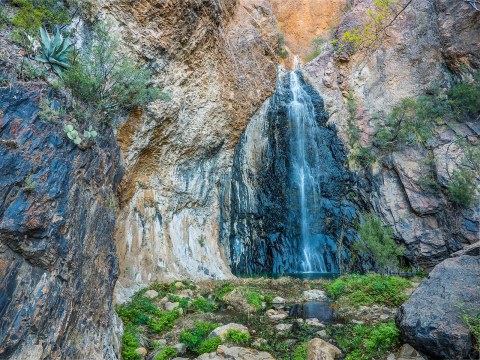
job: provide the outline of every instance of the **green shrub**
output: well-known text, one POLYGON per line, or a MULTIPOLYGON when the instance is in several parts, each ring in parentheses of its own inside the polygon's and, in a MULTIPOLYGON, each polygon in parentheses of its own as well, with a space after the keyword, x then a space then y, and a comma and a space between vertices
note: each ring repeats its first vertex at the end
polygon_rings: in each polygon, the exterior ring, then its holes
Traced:
POLYGON ((407 279, 394 276, 387 276, 379 274, 369 274, 367 275, 345 275, 336 279, 332 282, 325 285, 328 295, 332 297, 338 302, 346 306, 370 306, 375 304, 393 307, 399 307, 407 298, 403 291, 412 285, 407 279))
POLYGON ((147 325, 150 331, 154 333, 161 333, 168 330, 172 329, 176 319, 178 319, 180 315, 179 311, 176 309, 169 312, 163 311, 159 312, 156 316, 152 317, 148 320, 147 325))
POLYGON ((306 360, 307 358, 307 351, 308 343, 306 342, 304 342, 298 346, 297 347, 294 351, 292 355, 292 360, 306 360))
POLYGON ((155 356, 154 360, 168 360, 173 358, 177 356, 178 354, 178 352, 172 347, 174 346, 168 346, 164 348, 155 356))
MULTIPOLYGON (((222 324, 211 323, 209 322, 197 322, 194 324, 194 328, 181 332, 180 337, 180 341, 186 345, 187 349, 200 355, 200 348, 203 342, 207 340, 208 335, 216 328, 222 324)), ((202 349, 203 351, 208 346, 212 346, 213 343, 207 343, 202 349)))
POLYGON ((223 285, 220 289, 216 290, 214 294, 216 299, 220 299, 219 300, 223 299, 224 296, 235 289, 235 286, 232 284, 226 283, 228 284, 223 285))
POLYGON ((288 58, 289 54, 287 50, 285 48, 285 40, 283 35, 279 33, 278 38, 278 42, 277 49, 279 57, 284 59, 288 58))
POLYGON ((128 111, 137 106, 145 105, 159 96, 159 90, 148 86, 151 75, 150 71, 137 67, 131 57, 124 53, 119 53, 118 40, 110 35, 108 25, 98 24, 95 28, 95 36, 85 50, 78 57, 71 68, 63 73, 65 85, 71 90, 73 96, 82 104, 78 112, 78 116, 83 113, 84 117, 92 117, 100 119, 111 125, 113 117, 121 111, 128 111))
POLYGON ((197 353, 200 355, 205 353, 209 353, 215 351, 221 343, 221 339, 218 337, 212 337, 214 338, 207 339, 201 342, 198 348, 198 349, 197 353))
POLYGON ((321 38, 316 38, 312 40, 312 48, 309 54, 305 56, 304 60, 307 62, 308 62, 314 59, 319 56, 321 52, 321 48, 325 41, 321 38))
POLYGON ((460 206, 465 207, 469 207, 474 203, 477 184, 475 172, 462 168, 454 171, 450 180, 447 187, 447 192, 452 202, 460 206))
POLYGON ((400 332, 393 321, 386 323, 381 323, 373 325, 348 325, 336 330, 334 336, 340 349, 347 354, 344 360, 368 360, 384 358, 386 354, 392 352, 399 344, 399 338, 400 332))
POLYGON ((462 313, 461 314, 463 320, 474 337, 476 342, 477 347, 477 351, 480 352, 480 308, 476 308, 466 309, 463 304, 459 306, 462 313))
POLYGON ((226 339, 229 340, 234 343, 239 344, 247 344, 250 340, 250 334, 247 332, 240 331, 235 329, 231 329, 229 330, 228 330, 226 335, 226 339))
POLYGON ((465 81, 454 85, 448 92, 448 102, 454 115, 460 118, 459 120, 463 120, 474 119, 480 116, 480 80, 478 76, 471 82, 467 82, 465 81))
POLYGON ((134 351, 141 346, 140 342, 138 338, 138 334, 134 327, 128 325, 125 329, 122 340, 122 355, 125 360, 140 360, 141 356, 134 351))
POLYGON ((368 256, 378 270, 383 271, 387 270, 398 269, 399 265, 399 257, 404 254, 404 248, 396 244, 392 237, 392 231, 390 227, 383 225, 380 219, 373 214, 366 214, 358 229, 360 240, 354 243, 354 248, 360 255, 368 256))
POLYGON ((37 33, 40 27, 44 26, 51 30, 57 25, 63 26, 68 24, 71 20, 69 13, 63 2, 55 0, 13 0, 12 3, 18 7, 18 10, 11 20, 11 22, 15 29, 16 35, 21 37, 25 34, 33 35, 37 33))

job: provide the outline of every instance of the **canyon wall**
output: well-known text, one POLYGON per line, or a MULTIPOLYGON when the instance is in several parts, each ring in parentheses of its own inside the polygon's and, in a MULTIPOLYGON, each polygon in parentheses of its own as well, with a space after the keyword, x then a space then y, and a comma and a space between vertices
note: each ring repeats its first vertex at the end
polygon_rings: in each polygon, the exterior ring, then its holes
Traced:
MULTIPOLYGON (((403 99, 425 94, 435 87, 446 88, 452 84, 453 79, 468 78, 470 69, 478 69, 480 65, 480 45, 478 39, 480 14, 463 1, 454 2, 439 0, 433 1, 413 1, 388 29, 380 47, 366 52, 339 56, 327 48, 319 57, 304 66, 307 76, 324 98, 326 106, 331 115, 330 122, 336 125, 347 143, 347 120, 349 116, 346 104, 347 93, 352 93, 357 106, 356 121, 362 132, 362 141, 368 142, 372 134, 371 118, 376 114, 386 114, 403 99)), ((478 201, 468 208, 454 206, 444 191, 453 171, 462 162, 462 154, 455 141, 458 137, 467 137, 475 147, 478 143, 480 128, 479 119, 439 125, 435 129, 434 141, 426 147, 408 147, 395 152, 374 166, 372 171, 359 171, 361 181, 359 185, 361 198, 392 227, 398 240, 407 247, 406 256, 414 263, 426 268, 430 268, 457 250, 480 239, 480 210, 478 201), (426 188, 422 182, 432 169, 427 160, 430 152, 433 156, 433 169, 439 188, 434 191, 426 188)), ((367 10, 373 6, 372 1, 358 1, 340 23, 337 36, 363 22, 367 10)))
MULTIPOLYGON (((82 151, 66 137, 61 125, 53 121, 46 121, 39 116, 39 101, 48 97, 46 86, 31 84, 0 87, 0 249, 0 359, 36 360, 43 359, 115 359, 120 347, 116 333, 117 325, 112 304, 113 288, 118 275, 118 266, 113 239, 115 219, 115 190, 121 178, 120 152, 111 133, 105 133, 92 148, 82 151)), ((2 62, 3 69, 9 68, 2 62)))
POLYGON ((267 0, 196 1, 174 2, 144 0, 99 2, 93 13, 102 13, 113 21, 127 48, 146 63, 154 72, 153 81, 166 92, 164 98, 155 102, 143 113, 135 113, 119 128, 117 139, 123 151, 126 171, 120 190, 120 214, 117 222, 116 241, 120 265, 119 289, 150 281, 174 279, 179 277, 223 279, 232 275, 219 241, 220 188, 231 167, 234 147, 253 114, 275 88, 277 34, 273 14, 267 0))

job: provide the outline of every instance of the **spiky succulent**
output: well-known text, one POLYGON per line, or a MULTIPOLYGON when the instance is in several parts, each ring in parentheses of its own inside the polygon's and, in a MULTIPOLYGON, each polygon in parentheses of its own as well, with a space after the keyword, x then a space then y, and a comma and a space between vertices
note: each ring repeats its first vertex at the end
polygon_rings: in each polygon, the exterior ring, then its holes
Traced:
POLYGON ((39 55, 35 57, 36 60, 42 62, 49 64, 56 73, 59 74, 65 69, 70 68, 69 57, 73 46, 70 42, 69 37, 63 37, 60 31, 57 29, 54 36, 50 36, 43 26, 40 28, 41 44, 41 50, 39 55))

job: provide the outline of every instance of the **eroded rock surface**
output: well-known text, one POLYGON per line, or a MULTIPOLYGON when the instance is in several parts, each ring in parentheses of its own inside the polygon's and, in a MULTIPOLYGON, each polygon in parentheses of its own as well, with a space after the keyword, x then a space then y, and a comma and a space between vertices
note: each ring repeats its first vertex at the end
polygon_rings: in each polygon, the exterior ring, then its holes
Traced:
POLYGON ((428 279, 424 280, 407 301, 401 307, 397 316, 397 323, 401 330, 403 336, 414 348, 438 358, 445 359, 466 359, 473 350, 472 345, 472 335, 461 316, 463 312, 478 311, 478 304, 480 304, 480 256, 461 255, 457 257, 446 259, 434 268, 428 279))
POLYGON ((127 172, 122 185, 121 209, 116 234, 116 239, 120 263, 120 286, 130 287, 134 281, 141 283, 187 276, 191 278, 225 278, 231 276, 230 270, 219 244, 219 188, 231 165, 234 147, 252 115, 266 97, 273 92, 275 84, 275 59, 276 29, 273 15, 267 0, 185 1, 166 2, 155 0, 134 1, 101 1, 97 2, 98 11, 113 19, 128 49, 147 62, 154 72, 154 81, 172 96, 169 101, 160 100, 152 104, 145 113, 133 114, 119 130, 117 138, 123 151, 127 172))
POLYGON ((113 288, 118 274, 118 266, 113 239, 115 219, 114 208, 114 191, 121 178, 120 152, 113 139, 113 134, 107 132, 98 137, 94 146, 82 151, 66 137, 61 126, 54 122, 41 120, 38 115, 38 100, 46 95, 46 90, 33 85, 29 87, 0 87, 0 304, 0 358, 39 360, 75 358, 96 359, 116 359, 115 351, 119 352, 119 345, 114 333, 117 325, 112 305, 113 288))

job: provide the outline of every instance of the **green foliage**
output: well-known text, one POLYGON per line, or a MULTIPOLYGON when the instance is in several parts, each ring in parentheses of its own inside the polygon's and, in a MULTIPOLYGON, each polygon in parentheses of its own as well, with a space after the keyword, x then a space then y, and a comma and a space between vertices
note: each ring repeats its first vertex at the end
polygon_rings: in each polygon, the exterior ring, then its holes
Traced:
POLYGON ((451 178, 448 184, 447 188, 447 192, 452 202, 460 206, 465 207, 469 207, 474 203, 477 184, 475 173, 473 171, 463 168, 454 170, 451 178))
POLYGON ((234 343, 239 344, 247 344, 250 340, 250 334, 247 332, 240 331, 235 329, 229 329, 226 335, 226 339, 234 343))
POLYGON ((379 271, 384 271, 398 269, 399 265, 399 258, 403 255, 405 250, 403 247, 396 244, 392 237, 392 229, 387 226, 383 226, 381 220, 373 214, 366 214, 363 221, 359 226, 358 231, 360 239, 354 243, 354 249, 360 254, 369 257, 379 271))
POLYGON ((176 309, 169 312, 165 311, 161 311, 156 314, 157 315, 148 319, 147 325, 152 333, 162 333, 173 328, 175 321, 180 315, 179 311, 176 309))
POLYGON ((141 346, 140 342, 138 338, 138 334, 135 328, 131 326, 127 326, 125 329, 122 340, 122 355, 124 360, 140 360, 142 357, 134 351, 141 346))
POLYGON ((285 40, 283 35, 281 34, 278 35, 278 40, 277 51, 280 58, 284 59, 288 58, 289 54, 287 50, 285 48, 285 40))
POLYGON ((36 183, 34 179, 32 174, 31 174, 26 177, 25 177, 24 181, 23 190, 29 193, 35 191, 36 187, 36 183))
POLYGON ((40 27, 41 43, 41 50, 40 55, 36 56, 35 60, 48 64, 56 73, 60 75, 64 69, 68 69, 70 66, 69 59, 72 49, 72 45, 67 37, 64 38, 57 28, 54 38, 50 36, 44 27, 40 27))
POLYGON ((178 352, 172 347, 174 346, 168 346, 164 348, 155 356, 154 360, 168 360, 173 358, 177 356, 178 354, 178 352))
POLYGON ((375 304, 393 307, 399 307, 407 298, 403 291, 412 285, 407 279, 394 276, 387 276, 379 274, 368 274, 366 275, 345 275, 336 279, 331 283, 325 285, 328 295, 332 297, 343 305, 348 306, 370 306, 375 304))
POLYGON ((324 43, 325 42, 323 38, 316 38, 312 40, 312 49, 309 54, 305 56, 304 60, 307 62, 308 62, 314 59, 319 56, 321 52, 321 48, 324 43))
POLYGON ((473 119, 480 117, 480 80, 478 76, 471 82, 461 82, 453 86, 448 93, 448 103, 452 110, 452 113, 460 119, 458 120, 473 119))
POLYGON ((262 308, 262 304, 264 300, 263 296, 258 292, 254 291, 248 291, 245 296, 246 299, 249 304, 252 305, 258 310, 262 308))
POLYGON ((394 0, 375 0, 373 6, 367 10, 365 18, 362 24, 347 31, 345 31, 339 39, 335 39, 332 43, 335 47, 337 51, 345 51, 352 53, 362 50, 372 50, 376 48, 381 44, 384 37, 386 28, 396 14, 395 7, 398 3, 394 0))
MULTIPOLYGON (((73 141, 75 145, 81 145, 82 143, 82 139, 79 134, 79 133, 74 127, 72 124, 67 124, 69 125, 65 125, 64 130, 67 135, 68 138, 73 141)), ((91 125, 90 125, 88 130, 84 130, 84 137, 85 141, 93 140, 97 135, 97 131, 93 130, 91 125)))
POLYGON ((200 343, 197 353, 200 355, 206 353, 214 352, 221 343, 221 339, 218 337, 214 337, 205 340, 200 343))
POLYGON ((203 247, 205 246, 205 238, 202 234, 198 240, 200 246, 203 247))
POLYGON ((215 295, 214 293, 216 299, 222 300, 224 296, 235 289, 235 286, 232 284, 229 283, 225 284, 219 289, 215 291, 215 295))
POLYGON ((307 352, 308 342, 304 342, 298 346, 292 354, 292 360, 306 360, 307 358, 307 352))
POLYGON ((462 312, 461 316, 468 328, 472 333, 476 341, 477 351, 480 352, 480 308, 472 309, 466 309, 463 307, 461 307, 462 312))
POLYGON ((62 26, 68 24, 71 20, 68 10, 61 1, 53 0, 13 0, 12 3, 18 7, 18 10, 12 19, 11 22, 15 29, 15 38, 19 41, 24 34, 33 35, 43 26, 53 31, 54 26, 58 25, 62 26))
POLYGON ((399 338, 400 332, 393 321, 386 323, 380 323, 373 325, 348 325, 336 330, 334 336, 339 347, 347 354, 344 360, 367 360, 384 358, 384 356, 396 348, 399 344, 399 338))
POLYGON ((78 57, 72 67, 63 73, 65 84, 70 89, 73 95, 81 104, 79 112, 111 124, 113 117, 121 111, 127 111, 137 106, 145 105, 159 96, 159 90, 148 86, 151 75, 150 71, 137 67, 131 57, 124 53, 120 53, 118 47, 118 40, 112 37, 107 24, 98 24, 95 28, 95 36, 88 46, 78 57))
POLYGON ((191 308, 198 311, 206 313, 211 312, 212 312, 216 309, 216 305, 215 304, 212 300, 206 299, 203 297, 198 297, 197 299, 193 300, 190 304, 191 308))
POLYGON ((216 328, 222 324, 207 322, 197 322, 194 324, 194 328, 181 332, 180 337, 180 341, 185 344, 190 351, 200 354, 208 348, 213 346, 217 340, 213 341, 211 340, 202 346, 202 344, 206 341, 209 334, 216 328))

